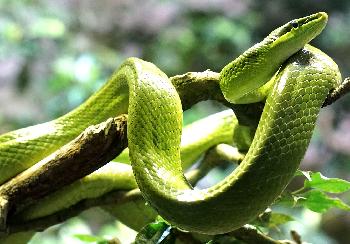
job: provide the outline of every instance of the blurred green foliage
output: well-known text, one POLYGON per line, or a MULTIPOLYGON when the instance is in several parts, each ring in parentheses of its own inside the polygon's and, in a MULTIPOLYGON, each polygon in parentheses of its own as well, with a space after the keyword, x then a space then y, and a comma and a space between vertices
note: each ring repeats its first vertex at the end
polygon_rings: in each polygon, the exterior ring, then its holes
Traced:
MULTIPOLYGON (((225 0, 212 1, 192 0, 135 1, 119 0, 86 1, 82 0, 63 1, 26 0, 18 1, 0 0, 0 133, 56 118, 77 106, 101 86, 118 66, 129 56, 136 56, 154 63, 170 76, 190 71, 202 71, 208 69, 219 71, 222 67, 249 47, 260 40, 276 27, 292 19, 320 11, 326 11, 330 17, 327 29, 312 43, 326 52, 338 63, 344 76, 348 76, 350 68, 350 2, 345 0, 333 1, 329 0, 307 1, 298 0, 278 1, 239 0, 235 1, 225 0)), ((350 97, 346 96, 323 113, 302 167, 327 172, 327 176, 350 180, 350 123, 349 108, 350 97)), ((136 236, 133 232, 127 232, 111 218, 100 213, 98 218, 95 212, 86 214, 53 228, 34 238, 31 243, 72 243, 74 234, 98 235, 102 237, 113 234, 116 228, 122 228, 126 236, 136 236), (100 220, 100 224, 96 224, 96 219, 100 220)), ((334 226, 346 226, 344 233, 337 233, 320 217, 315 223, 316 229, 300 230, 307 240, 317 243, 350 243, 346 230, 350 230, 350 214, 341 222, 330 222, 334 226)), ((206 102, 196 106, 190 111, 186 111, 184 121, 187 123, 223 108, 216 103, 206 102)), ((306 221, 310 213, 306 209, 293 214, 301 221, 306 221)), ((280 237, 290 229, 299 227, 293 224, 279 230, 274 234, 280 237)), ((339 213, 332 212, 323 219, 336 219, 339 213)), ((350 194, 342 196, 345 202, 350 202, 350 194)), ((73 243, 82 243, 80 238, 75 238, 73 243)), ((221 171, 213 175, 227 174, 221 171)))

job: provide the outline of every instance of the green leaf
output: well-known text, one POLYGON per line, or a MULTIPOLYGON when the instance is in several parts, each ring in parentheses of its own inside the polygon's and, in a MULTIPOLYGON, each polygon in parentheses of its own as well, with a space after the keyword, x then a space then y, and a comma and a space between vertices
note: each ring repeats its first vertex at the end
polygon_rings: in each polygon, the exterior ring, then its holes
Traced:
POLYGON ((315 212, 323 213, 327 211, 328 209, 333 208, 337 208, 345 210, 350 211, 350 206, 348 206, 348 205, 338 198, 333 198, 327 195, 323 192, 318 190, 312 190, 303 194, 304 199, 298 201, 304 206, 315 212))
POLYGON ((84 242, 93 243, 97 243, 95 242, 101 243, 105 243, 108 241, 103 238, 98 236, 89 235, 85 234, 77 234, 73 236, 84 242))
POLYGON ((170 226, 165 223, 166 222, 160 221, 156 221, 154 222, 149 224, 142 228, 140 232, 137 235, 135 240, 135 244, 158 243, 162 243, 161 241, 166 238, 169 233, 170 226))
POLYGON ((341 193, 349 190, 350 188, 350 182, 341 179, 335 178, 328 178, 324 176, 319 172, 314 172, 316 173, 311 173, 307 180, 305 180, 304 185, 304 187, 308 187, 317 189, 331 193, 341 193))
POLYGON ((30 31, 33 37, 38 37, 55 38, 59 38, 63 36, 65 33, 65 27, 64 23, 60 20, 55 18, 38 18, 30 27, 30 31))
POLYGON ((286 223, 291 221, 295 221, 294 220, 291 216, 281 213, 278 213, 272 212, 270 218, 268 225, 269 228, 273 228, 286 223))
POLYGON ((313 173, 310 171, 300 171, 301 175, 304 175, 308 180, 312 180, 311 179, 310 173, 313 173))
POLYGON ((303 171, 299 169, 295 172, 294 177, 296 176, 300 176, 305 175, 304 172, 306 171, 303 171))
POLYGON ((252 224, 257 227, 257 226, 269 228, 275 228, 280 225, 284 224, 290 221, 294 221, 294 219, 289 215, 288 215, 281 213, 272 212, 271 209, 267 209, 264 213, 260 214, 259 216, 252 224))
POLYGON ((300 199, 304 199, 304 197, 295 195, 290 192, 286 191, 285 190, 277 200, 276 203, 284 205, 290 207, 295 207, 300 199))

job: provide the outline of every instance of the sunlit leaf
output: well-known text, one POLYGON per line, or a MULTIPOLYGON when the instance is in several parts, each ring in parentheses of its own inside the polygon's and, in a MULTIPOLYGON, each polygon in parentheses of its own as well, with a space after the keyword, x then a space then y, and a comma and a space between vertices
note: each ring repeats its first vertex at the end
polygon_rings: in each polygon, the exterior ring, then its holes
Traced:
POLYGON ((170 226, 165 223, 166 222, 160 221, 156 221, 154 222, 149 224, 142 228, 140 232, 137 235, 135 240, 135 244, 152 243, 159 243, 169 235, 170 231, 170 226))
POLYGON ((310 171, 301 171, 299 172, 307 178, 307 180, 311 180, 310 172, 311 173, 310 171))
POLYGON ((299 169, 295 172, 294 176, 300 176, 304 175, 304 172, 306 172, 299 169))
POLYGON ((318 190, 312 190, 303 194, 304 199, 300 200, 299 203, 313 211, 321 213, 326 212, 328 209, 333 208, 337 208, 345 210, 350 211, 350 206, 349 206, 341 200, 338 198, 334 197, 334 198, 329 196, 323 192, 318 190))
POLYGON ((102 243, 107 243, 108 241, 101 237, 97 236, 90 235, 84 234, 78 234, 74 235, 75 237, 84 242, 91 243, 97 243, 95 242, 102 243))
POLYGON ((281 196, 277 199, 276 203, 282 204, 286 206, 292 207, 296 206, 298 202, 300 199, 304 199, 304 197, 302 196, 295 195, 290 192, 286 191, 284 191, 281 196))
POLYGON ((77 81, 82 82, 82 83, 90 81, 95 80, 98 78, 99 74, 99 70, 97 66, 95 58, 90 54, 85 53, 75 60, 74 67, 74 75, 77 81))
POLYGON ((350 189, 350 182, 341 179, 335 178, 328 178, 324 176, 320 173, 318 172, 314 172, 316 173, 311 173, 309 178, 306 179, 304 183, 304 187, 308 187, 313 188, 332 193, 341 193, 346 191, 350 189))
POLYGON ((58 38, 63 36, 65 32, 65 25, 59 19, 53 18, 41 18, 34 22, 31 26, 31 34, 35 37, 58 38))
POLYGON ((21 26, 16 23, 12 22, 8 23, 4 23, 2 28, 0 28, 2 37, 7 39, 8 41, 13 42, 17 42, 21 40, 23 36, 23 31, 21 27, 21 26))
POLYGON ((286 214, 273 212, 271 209, 267 209, 263 214, 259 215, 259 216, 252 224, 257 226, 271 228, 275 228, 278 226, 294 220, 291 216, 286 214))
POLYGON ((278 213, 272 212, 270 218, 268 225, 269 228, 277 227, 278 226, 294 220, 290 215, 287 215, 282 213, 278 213))

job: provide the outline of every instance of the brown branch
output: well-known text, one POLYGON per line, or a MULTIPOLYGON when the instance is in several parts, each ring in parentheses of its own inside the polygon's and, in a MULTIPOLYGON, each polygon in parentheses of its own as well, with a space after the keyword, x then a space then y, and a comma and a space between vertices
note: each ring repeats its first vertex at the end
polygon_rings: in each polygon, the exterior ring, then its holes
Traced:
MULTIPOLYGON (((26 221, 15 215, 8 220, 8 227, 7 231, 10 233, 16 233, 16 232, 32 230, 41 231, 45 229, 49 226, 63 222, 69 218, 73 217, 86 210, 93 207, 111 205, 115 206, 127 202, 139 200, 144 200, 138 188, 130 191, 113 191, 96 198, 86 199, 68 208, 44 217, 28 221, 26 221)), ((195 169, 189 172, 188 179, 191 182, 195 182, 203 177, 214 167, 220 164, 223 160, 236 161, 242 161, 243 155, 228 145, 220 144, 214 147, 207 152, 198 169, 195 169)))
POLYGON ((215 100, 220 102, 229 106, 228 102, 225 99, 220 89, 219 82, 219 73, 214 72, 207 70, 203 72, 188 72, 184 74, 175 76, 170 78, 170 79, 180 96, 183 109, 185 110, 189 108, 195 104, 201 101, 210 100, 215 100))
POLYGON ((340 86, 335 89, 329 93, 329 94, 324 102, 322 106, 323 107, 327 106, 333 103, 342 97, 349 92, 350 92, 350 77, 347 77, 340 86))
POLYGON ((203 72, 190 72, 180 75, 175 76, 170 78, 178 93, 181 99, 183 110, 188 109, 198 102, 208 100, 213 100, 217 101, 226 106, 233 109, 238 120, 241 125, 251 126, 255 128, 258 124, 264 105, 264 103, 244 104, 231 104, 227 102, 222 93, 220 88, 219 81, 219 73, 214 72, 207 70, 203 72))
POLYGON ((93 172, 119 155, 121 151, 127 147, 127 138, 126 127, 127 115, 122 115, 117 118, 108 120, 98 125, 89 127, 75 139, 61 148, 32 167, 26 170, 1 186, 0 187, 0 229, 6 229, 6 223, 7 213, 11 215, 25 206, 62 187, 69 184, 82 177, 93 172))
MULTIPOLYGON (((9 223, 8 232, 7 234, 11 234, 31 230, 42 231, 48 227, 65 221, 70 218, 76 216, 82 212, 93 207, 113 205, 114 206, 130 202, 144 200, 138 188, 130 191, 115 191, 107 193, 104 195, 97 198, 87 199, 83 200, 77 204, 48 216, 24 222, 20 219, 13 218, 9 223)), ((231 236, 248 244, 253 244, 257 243, 266 244, 290 244, 290 241, 281 241, 275 240, 258 231, 256 228, 250 225, 246 225, 229 233, 225 234, 231 236)), ((173 229, 174 233, 176 237, 182 240, 185 240, 190 243, 198 243, 191 233, 184 233, 179 230, 173 229)))
MULTIPOLYGON (((186 110, 198 102, 208 100, 216 100, 224 105, 233 109, 241 125, 256 127, 259 121, 264 105, 264 103, 244 104, 231 104, 226 101, 220 89, 219 82, 219 73, 208 70, 203 72, 190 72, 180 75, 175 76, 170 78, 173 84, 176 88, 181 98, 183 109, 186 110)), ((347 77, 339 87, 331 91, 328 95, 322 106, 323 107, 330 105, 345 95, 350 92, 350 77, 347 77)))
POLYGON ((291 230, 290 233, 292 238, 296 244, 302 244, 302 242, 300 234, 295 231, 296 230, 291 230))
POLYGON ((245 226, 239 228, 227 234, 227 235, 235 237, 238 240, 240 240, 248 244, 257 244, 255 243, 264 244, 285 244, 292 243, 289 241, 283 241, 275 240, 268 236, 260 232, 253 226, 249 225, 245 225, 245 226))
POLYGON ((49 226, 55 225, 65 221, 70 218, 76 216, 82 212, 93 207, 109 205, 115 206, 121 204, 138 200, 144 200, 139 190, 135 189, 130 191, 116 191, 110 192, 102 196, 97 198, 87 199, 81 201, 75 205, 55 213, 54 214, 28 221, 23 221, 20 219, 12 218, 14 219, 9 220, 9 225, 7 230, 9 234, 31 230, 39 231, 43 231, 49 226))

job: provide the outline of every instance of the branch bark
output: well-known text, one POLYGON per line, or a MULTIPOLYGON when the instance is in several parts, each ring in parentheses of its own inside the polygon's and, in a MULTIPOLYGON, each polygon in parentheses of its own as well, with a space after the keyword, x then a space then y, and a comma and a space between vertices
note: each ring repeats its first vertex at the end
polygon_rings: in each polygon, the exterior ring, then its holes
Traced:
POLYGON ((127 126, 126 128, 127 117, 125 114, 114 119, 110 119, 98 125, 89 127, 75 139, 61 148, 32 167, 23 172, 4 184, 0 188, 0 229, 5 230, 7 216, 12 214, 29 204, 58 189, 73 182, 78 179, 96 170, 113 159, 123 151, 127 146, 127 126))
MULTIPOLYGON (((128 191, 115 191, 107 193, 99 197, 84 200, 70 207, 55 213, 51 215, 29 221, 25 221, 17 216, 15 214, 8 222, 8 233, 13 233, 30 230, 41 231, 52 225, 60 223, 81 213, 81 212, 93 207, 112 205, 114 206, 128 202, 140 200, 144 201, 139 189, 136 189, 128 191)), ((194 185, 213 168, 221 164, 225 161, 238 162, 242 160, 243 156, 234 148, 228 145, 220 144, 208 150, 198 168, 192 170, 186 174, 187 179, 194 185)))
POLYGON ((102 196, 97 198, 87 199, 82 201, 77 204, 58 212, 51 215, 25 222, 19 221, 15 218, 10 220, 7 231, 10 234, 29 230, 42 231, 48 227, 56 224, 61 223, 72 217, 76 216, 82 212, 93 207, 111 205, 116 205, 143 199, 142 195, 138 189, 127 191, 116 191, 110 192, 102 196))
POLYGON ((248 225, 246 225, 229 233, 227 234, 234 237, 239 240, 244 241, 244 243, 251 244, 259 243, 260 244, 290 244, 293 242, 287 241, 283 241, 275 240, 258 231, 254 226, 248 225))
POLYGON ((237 118, 241 125, 252 126, 253 128, 257 127, 264 105, 262 102, 250 104, 232 104, 226 101, 221 91, 219 84, 219 73, 214 72, 207 70, 203 72, 190 72, 172 77, 170 79, 178 92, 181 99, 183 110, 187 110, 195 104, 202 101, 209 100, 214 100, 234 110, 237 118))
POLYGON ((345 78, 342 84, 334 90, 330 92, 323 104, 322 107, 325 107, 333 103, 342 97, 349 92, 350 92, 350 77, 346 77, 348 78, 345 78))

